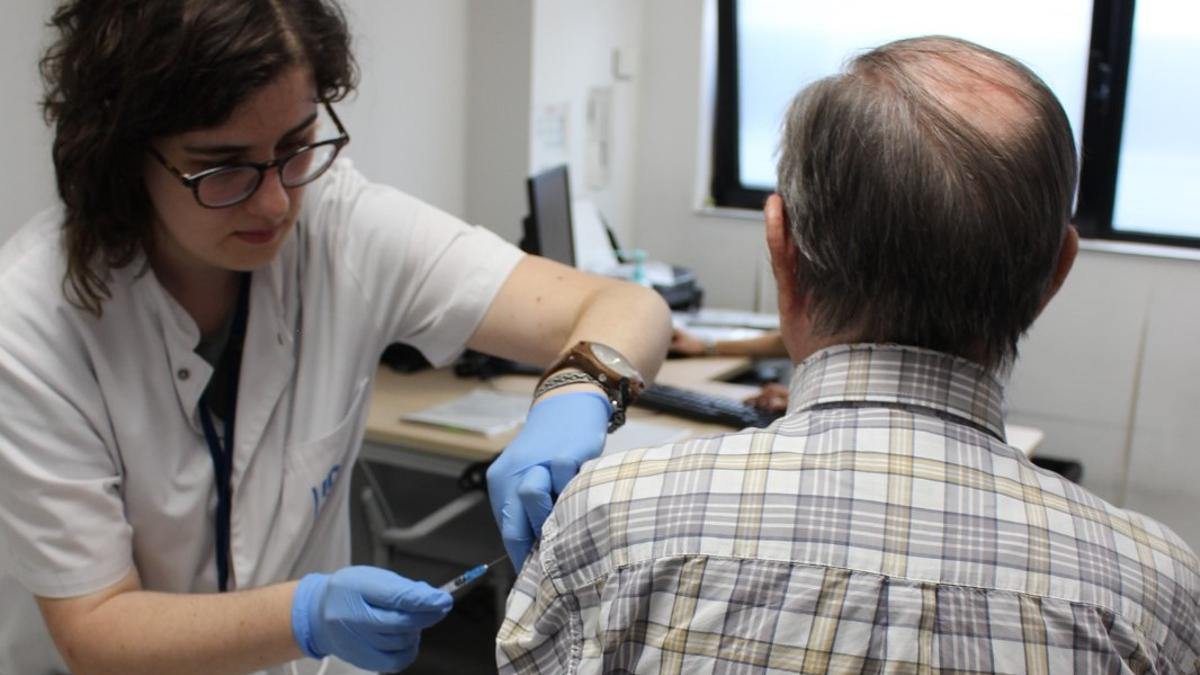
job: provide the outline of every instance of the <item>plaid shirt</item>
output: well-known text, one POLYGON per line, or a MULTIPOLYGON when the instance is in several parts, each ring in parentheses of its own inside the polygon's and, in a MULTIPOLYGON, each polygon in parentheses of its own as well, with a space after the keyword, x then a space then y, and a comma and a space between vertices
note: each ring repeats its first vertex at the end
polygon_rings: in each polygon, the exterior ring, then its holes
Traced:
POLYGON ((792 380, 789 414, 770 427, 603 456, 588 464, 564 492, 516 583, 498 639, 497 656, 501 673, 782 673, 871 672, 1038 673, 1200 673, 1200 586, 1196 556, 1173 532, 1146 517, 1114 507, 1056 475, 1039 469, 1004 441, 1001 383, 969 361, 915 348, 856 345, 826 349, 801 364, 792 380))

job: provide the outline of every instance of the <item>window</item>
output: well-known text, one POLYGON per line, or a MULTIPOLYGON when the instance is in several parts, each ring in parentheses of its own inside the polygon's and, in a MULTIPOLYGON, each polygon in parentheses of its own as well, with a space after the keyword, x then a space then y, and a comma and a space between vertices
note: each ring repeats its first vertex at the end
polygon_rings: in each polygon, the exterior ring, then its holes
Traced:
POLYGON ((894 39, 925 34, 945 34, 967 39, 1019 58, 1045 80, 1063 104, 1084 157, 1075 220, 1085 236, 1200 246, 1200 219, 1179 196, 1200 183, 1200 125, 1191 124, 1189 112, 1200 104, 1200 88, 1184 85, 1195 81, 1192 66, 1200 60, 1200 6, 1189 0, 1140 0, 1134 21, 1133 0, 1009 0, 988 4, 950 0, 912 0, 902 3, 882 3, 875 0, 847 0, 833 5, 815 0, 718 0, 718 49, 712 195, 717 206, 757 208, 773 188, 777 140, 782 117, 794 93, 811 81, 834 73, 856 53, 894 39))
POLYGON ((1194 204, 1194 193, 1200 186, 1200 127, 1195 118, 1195 111, 1200 108, 1200 29, 1200 3, 1183 0, 1138 0, 1133 25, 1133 35, 1129 61, 1124 119, 1117 170, 1112 223, 1114 231, 1150 235, 1157 233, 1177 237, 1200 238, 1200 214, 1194 204))

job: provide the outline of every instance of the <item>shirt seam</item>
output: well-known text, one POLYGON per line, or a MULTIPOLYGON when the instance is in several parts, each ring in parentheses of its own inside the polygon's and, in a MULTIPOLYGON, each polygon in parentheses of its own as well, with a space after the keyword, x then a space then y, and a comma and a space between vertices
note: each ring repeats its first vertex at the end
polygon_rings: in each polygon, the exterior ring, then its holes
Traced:
POLYGON ((967 417, 952 409, 936 407, 927 403, 920 403, 905 401, 881 400, 865 398, 861 399, 830 400, 813 402, 806 407, 796 411, 795 416, 803 413, 876 408, 904 411, 918 417, 933 417, 943 422, 965 427, 984 434, 996 441, 1007 445, 1007 440, 999 434, 999 430, 993 429, 986 423, 967 417))
POLYGON ((568 633, 571 641, 566 673, 570 675, 578 672, 582 661, 583 632, 582 625, 582 608, 578 596, 567 585, 555 554, 555 545, 557 538, 557 529, 544 537, 540 553, 545 574, 557 596, 570 604, 567 623, 568 633))
MULTIPOLYGON (((577 587, 596 585, 614 573, 632 568, 665 560, 696 558, 700 557, 717 560, 725 560, 733 562, 748 562, 805 567, 813 569, 829 569, 869 575, 887 579, 991 593, 1001 593, 1030 598, 1054 600, 1077 606, 1099 610, 1124 619, 1145 636, 1144 629, 1121 612, 1098 604, 1080 600, 1061 597, 1053 594, 1036 594, 1000 588, 992 588, 944 581, 920 579, 913 577, 897 575, 888 575, 874 571, 838 565, 793 561, 699 553, 694 553, 643 559, 624 563, 611 567, 608 572, 585 578, 577 587)), ((574 596, 574 591, 564 584, 562 591, 556 588, 560 595, 569 594, 574 596)), ((1161 644, 1156 641, 1150 640, 1156 645, 1161 644)), ((563 575, 559 572, 560 579, 563 575)))

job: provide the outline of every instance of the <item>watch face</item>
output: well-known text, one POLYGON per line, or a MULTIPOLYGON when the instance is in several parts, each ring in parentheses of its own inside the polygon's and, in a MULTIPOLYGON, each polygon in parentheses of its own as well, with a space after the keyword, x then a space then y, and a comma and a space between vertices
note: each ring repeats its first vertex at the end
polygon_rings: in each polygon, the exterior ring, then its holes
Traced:
POLYGON ((597 343, 589 343, 592 354, 605 365, 624 377, 641 381, 640 373, 617 351, 603 344, 597 343))

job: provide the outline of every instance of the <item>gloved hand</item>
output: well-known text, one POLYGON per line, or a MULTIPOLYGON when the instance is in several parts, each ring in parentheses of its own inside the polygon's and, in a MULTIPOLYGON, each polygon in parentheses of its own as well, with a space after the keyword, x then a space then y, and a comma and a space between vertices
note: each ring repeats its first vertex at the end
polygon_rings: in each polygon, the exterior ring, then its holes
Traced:
POLYGON ((599 455, 604 446, 612 406, 600 392, 568 392, 545 398, 532 407, 520 433, 488 469, 487 474, 490 502, 512 565, 519 571, 541 531, 542 525, 550 513, 555 499, 578 472, 581 464, 599 455))
POLYGON ((307 656, 317 658, 333 655, 358 667, 374 671, 395 672, 407 667, 416 658, 421 630, 440 621, 453 605, 452 596, 423 582, 410 580, 384 569, 366 566, 353 566, 340 569, 332 574, 309 574, 302 578, 293 595, 292 612, 293 637, 307 656))

